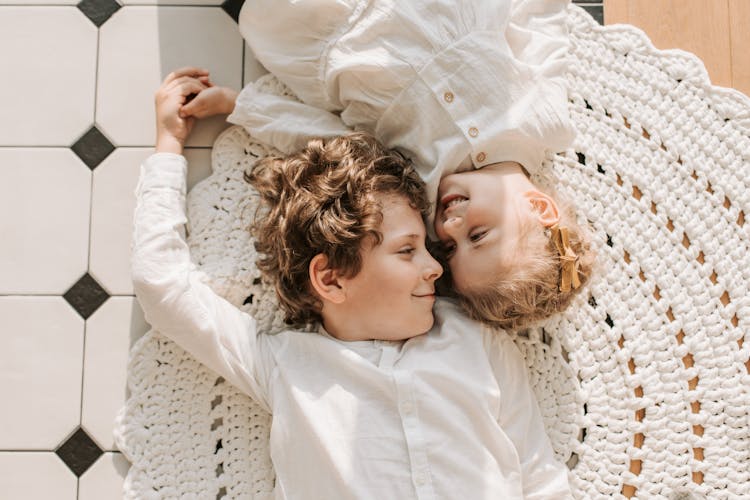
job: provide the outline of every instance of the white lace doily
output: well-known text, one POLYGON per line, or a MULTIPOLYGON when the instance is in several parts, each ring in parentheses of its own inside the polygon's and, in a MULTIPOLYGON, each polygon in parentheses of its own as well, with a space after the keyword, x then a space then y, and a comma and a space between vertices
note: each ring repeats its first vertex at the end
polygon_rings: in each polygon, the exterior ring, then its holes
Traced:
MULTIPOLYGON (((750 221, 744 221, 750 213, 750 99, 737 92, 711 86, 701 61, 684 51, 657 51, 641 31, 628 26, 599 27, 582 9, 571 5, 570 111, 579 134, 573 149, 550 158, 545 180, 574 200, 594 229, 600 269, 569 310, 516 339, 525 359, 557 457, 571 464, 570 482, 577 498, 678 498, 689 493, 704 498, 750 498, 750 310, 750 221), (569 364, 562 361, 562 350, 568 353, 569 364)), ((257 405, 153 330, 133 347, 129 368, 130 398, 118 417, 115 433, 119 448, 133 462, 125 484, 125 498, 265 498, 273 489, 274 474, 268 455, 269 418, 257 405)), ((235 126, 218 137, 212 155, 213 174, 189 193, 189 243, 194 260, 217 292, 256 317, 267 332, 279 329, 282 323, 271 290, 261 285, 246 227, 257 201, 241 175, 256 159, 272 152, 235 126)), ((271 91, 285 91, 271 76, 256 82, 271 91)))

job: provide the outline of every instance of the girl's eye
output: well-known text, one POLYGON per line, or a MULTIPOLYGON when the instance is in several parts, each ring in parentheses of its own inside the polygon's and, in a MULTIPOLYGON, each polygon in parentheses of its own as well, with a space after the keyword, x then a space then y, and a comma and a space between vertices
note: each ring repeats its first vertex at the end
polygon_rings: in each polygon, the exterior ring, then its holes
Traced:
POLYGON ((473 244, 479 241, 486 236, 487 232, 486 229, 485 231, 481 231, 474 233, 470 235, 470 240, 473 244))
POLYGON ((410 255, 414 253, 415 249, 416 248, 410 247, 405 247, 398 251, 399 254, 410 255))

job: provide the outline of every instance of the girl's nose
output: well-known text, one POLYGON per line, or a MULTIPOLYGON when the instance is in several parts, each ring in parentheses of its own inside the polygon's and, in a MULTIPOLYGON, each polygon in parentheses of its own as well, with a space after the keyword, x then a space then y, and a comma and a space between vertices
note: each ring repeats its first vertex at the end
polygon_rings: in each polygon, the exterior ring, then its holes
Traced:
POLYGON ((463 223, 463 217, 459 216, 454 216, 447 219, 443 222, 443 229, 449 236, 455 240, 458 233, 463 223))

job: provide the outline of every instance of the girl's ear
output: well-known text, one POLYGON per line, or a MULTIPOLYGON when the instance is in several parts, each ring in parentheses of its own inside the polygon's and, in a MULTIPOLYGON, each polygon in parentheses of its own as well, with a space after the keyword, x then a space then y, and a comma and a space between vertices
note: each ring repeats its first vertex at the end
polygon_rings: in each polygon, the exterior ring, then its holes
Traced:
POLYGON ((530 190, 522 194, 529 204, 533 215, 544 227, 551 227, 558 223, 560 218, 557 205, 553 198, 537 190, 530 190))
POLYGON ((322 254, 317 254, 311 261, 309 267, 309 277, 312 287, 322 300, 336 304, 342 303, 346 298, 345 294, 338 271, 329 267, 327 257, 322 254))

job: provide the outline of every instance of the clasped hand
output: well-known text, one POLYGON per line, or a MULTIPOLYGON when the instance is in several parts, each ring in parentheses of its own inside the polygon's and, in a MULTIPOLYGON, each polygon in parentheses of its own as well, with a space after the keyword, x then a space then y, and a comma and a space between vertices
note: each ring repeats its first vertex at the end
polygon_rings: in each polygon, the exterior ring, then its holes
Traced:
POLYGON ((213 85, 207 70, 191 67, 185 67, 169 73, 155 94, 156 122, 156 151, 182 154, 184 145, 194 125, 196 119, 204 118, 215 115, 231 113, 238 93, 230 88, 213 85))

